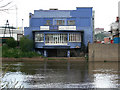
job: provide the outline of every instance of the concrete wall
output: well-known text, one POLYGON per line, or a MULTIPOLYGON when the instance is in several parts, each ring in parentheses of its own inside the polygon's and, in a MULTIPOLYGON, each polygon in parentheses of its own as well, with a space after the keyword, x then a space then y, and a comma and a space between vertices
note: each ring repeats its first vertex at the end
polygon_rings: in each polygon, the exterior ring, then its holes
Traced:
POLYGON ((120 49, 120 45, 116 44, 89 44, 88 48, 89 46, 88 51, 89 49, 89 56, 88 54, 89 57, 89 61, 118 61, 120 59, 119 50, 117 49, 120 49))

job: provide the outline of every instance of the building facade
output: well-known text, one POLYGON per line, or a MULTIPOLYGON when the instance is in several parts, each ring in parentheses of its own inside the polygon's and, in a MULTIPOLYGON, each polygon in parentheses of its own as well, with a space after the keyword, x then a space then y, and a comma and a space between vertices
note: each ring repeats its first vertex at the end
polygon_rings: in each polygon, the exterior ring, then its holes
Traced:
POLYGON ((29 27, 25 27, 24 30, 24 34, 25 36, 29 35, 29 39, 33 39, 34 43, 34 47, 36 51, 47 57, 48 56, 57 56, 66 57, 75 56, 79 56, 80 50, 83 44, 86 46, 87 46, 88 42, 91 43, 93 42, 93 20, 92 7, 77 7, 76 10, 60 10, 56 9, 44 10, 35 10, 33 15, 31 12, 29 15, 29 27))
POLYGON ((119 22, 119 17, 116 17, 116 21, 111 24, 111 30, 108 32, 111 32, 111 38, 113 39, 114 43, 118 44, 119 42, 120 44, 120 35, 119 22))
POLYGON ((101 33, 105 32, 104 31, 104 28, 95 28, 94 33, 95 35, 101 33))

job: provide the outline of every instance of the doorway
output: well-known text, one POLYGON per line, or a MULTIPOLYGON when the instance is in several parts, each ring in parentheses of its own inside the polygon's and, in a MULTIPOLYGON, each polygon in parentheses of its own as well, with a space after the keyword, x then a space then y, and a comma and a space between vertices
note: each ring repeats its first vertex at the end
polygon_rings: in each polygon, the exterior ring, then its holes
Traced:
POLYGON ((67 57, 67 50, 61 49, 49 49, 51 50, 47 50, 48 56, 49 57, 67 57))

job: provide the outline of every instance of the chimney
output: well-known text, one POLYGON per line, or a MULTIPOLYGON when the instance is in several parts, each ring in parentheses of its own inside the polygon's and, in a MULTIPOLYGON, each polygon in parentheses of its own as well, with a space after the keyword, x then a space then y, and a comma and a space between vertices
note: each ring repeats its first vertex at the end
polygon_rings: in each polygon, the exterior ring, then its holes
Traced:
POLYGON ((58 8, 51 8, 48 10, 58 10, 58 8))

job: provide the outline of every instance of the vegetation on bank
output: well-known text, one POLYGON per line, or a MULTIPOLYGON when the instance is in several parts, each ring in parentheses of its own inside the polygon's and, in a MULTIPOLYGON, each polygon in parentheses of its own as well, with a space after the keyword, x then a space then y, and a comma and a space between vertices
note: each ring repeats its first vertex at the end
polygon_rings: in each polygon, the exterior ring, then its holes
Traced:
MULTIPOLYGON (((6 43, 5 43, 1 46, 0 47, 1 52, 0 53, 2 52, 2 54, 0 54, 1 56, 0 57, 15 58, 21 58, 26 57, 30 58, 35 57, 43 57, 43 56, 34 51, 33 46, 33 41, 29 39, 27 38, 29 37, 22 37, 19 42, 19 45, 18 42, 13 39, 15 38, 11 38, 6 41, 6 43)), ((86 59, 87 61, 88 59, 88 54, 87 56, 88 50, 87 52, 88 48, 89 47, 86 47, 83 43, 80 50, 81 51, 77 53, 80 53, 80 57, 85 57, 86 59)), ((48 60, 55 60, 52 58, 48 58, 48 60)), ((65 60, 63 58, 60 60, 65 60)))
POLYGON ((17 42, 13 39, 15 38, 10 38, 10 39, 6 41, 6 43, 1 46, 2 50, 2 57, 15 58, 27 57, 31 58, 32 57, 36 57, 41 56, 41 55, 33 51, 33 41, 28 39, 28 37, 22 37, 20 40, 19 45, 17 45, 17 42))

